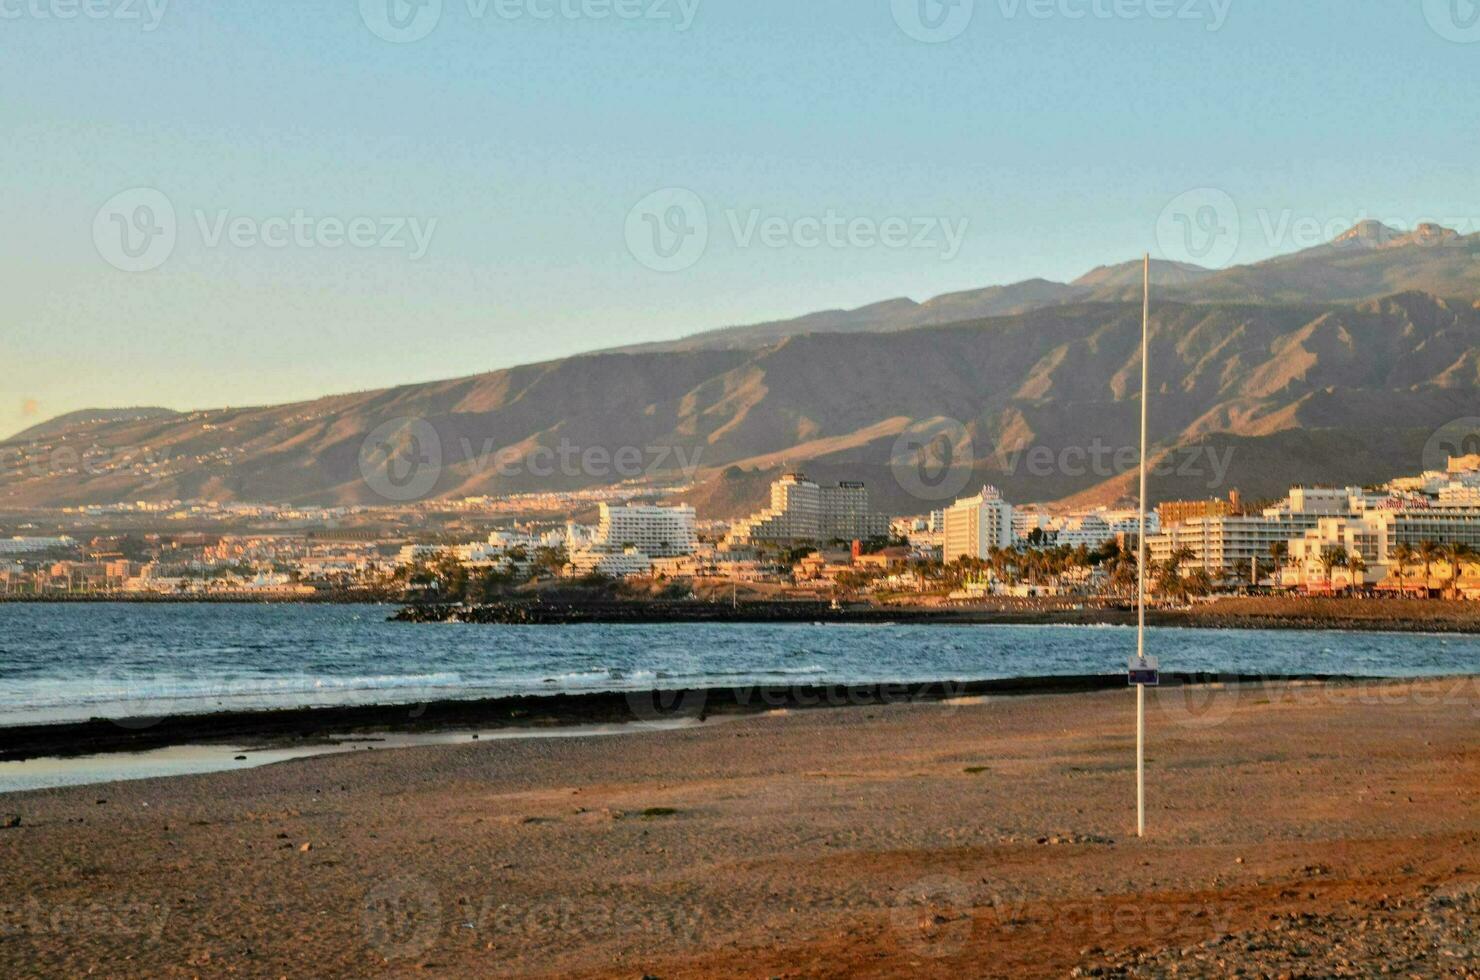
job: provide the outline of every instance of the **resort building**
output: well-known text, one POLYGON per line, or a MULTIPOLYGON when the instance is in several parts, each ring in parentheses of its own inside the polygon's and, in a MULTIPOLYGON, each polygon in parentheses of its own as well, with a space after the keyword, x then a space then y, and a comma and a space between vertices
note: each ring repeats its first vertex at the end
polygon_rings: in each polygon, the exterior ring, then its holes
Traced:
POLYGON ((612 505, 603 502, 599 507, 599 523, 590 547, 594 551, 624 551, 633 547, 650 558, 683 555, 693 552, 697 542, 695 530, 695 510, 690 506, 612 505))
POLYGON ((613 505, 602 503, 599 508, 599 520, 596 531, 588 544, 571 549, 566 572, 572 575, 599 574, 615 577, 652 574, 654 560, 691 555, 696 550, 695 511, 691 506, 613 505))
POLYGON ((963 557, 984 558, 995 548, 1010 548, 1014 546, 1013 508, 995 487, 987 486, 976 496, 959 500, 944 512, 943 559, 948 563, 963 557))
POLYGON ((790 546, 798 544, 861 540, 886 536, 889 531, 889 517, 871 511, 868 491, 862 482, 841 482, 834 486, 821 486, 800 473, 791 473, 772 483, 769 507, 732 525, 724 544, 731 549, 770 545, 790 546))
POLYGON ((1045 534, 1052 528, 1052 517, 1048 514, 1037 510, 1035 505, 1030 504, 1025 507, 1014 507, 1011 516, 1012 531, 1014 540, 1020 542, 1027 541, 1034 530, 1042 530, 1045 534))
POLYGON ((1390 578, 1412 576, 1421 589, 1429 587, 1421 572, 1396 569, 1396 551, 1402 544, 1415 551, 1426 542, 1442 546, 1462 544, 1480 552, 1480 507, 1433 507, 1392 500, 1387 508, 1368 510, 1348 516, 1321 518, 1317 526, 1289 543, 1288 562, 1280 575, 1283 585, 1314 589, 1372 585, 1390 578), (1339 555, 1344 566, 1327 567, 1327 555, 1339 555), (1352 556, 1360 556, 1361 573, 1351 568, 1352 556))
POLYGON ((628 548, 620 551, 607 551, 585 550, 574 553, 567 568, 567 574, 577 576, 597 574, 615 578, 627 576, 645 576, 653 571, 653 562, 651 558, 636 548, 628 548))
MULTIPOLYGON (((1074 514, 1052 521, 1049 528, 1054 532, 1053 542, 1056 546, 1083 547, 1093 550, 1127 536, 1135 537, 1140 531, 1139 513, 1134 511, 1114 510, 1097 510, 1086 513, 1074 514)), ((1159 515, 1154 511, 1147 514, 1147 534, 1157 534, 1160 529, 1159 515)))
POLYGON ((1193 519, 1228 516, 1233 512, 1230 500, 1213 498, 1205 500, 1184 500, 1163 502, 1156 509, 1160 526, 1169 529, 1193 519))
POLYGON ((1480 549, 1480 507, 1470 502, 1464 491, 1477 471, 1451 463, 1449 471, 1393 481, 1382 492, 1355 487, 1335 488, 1295 487, 1284 501, 1256 516, 1226 515, 1188 518, 1147 539, 1152 561, 1164 563, 1176 552, 1184 552, 1183 571, 1200 567, 1216 578, 1244 578, 1256 567, 1262 577, 1272 575, 1285 585, 1311 588, 1370 584, 1382 581, 1391 574, 1395 551, 1401 544, 1416 549, 1426 541, 1440 546, 1458 543, 1480 549), (1360 575, 1349 568, 1328 568, 1327 555, 1359 556, 1360 575), (1287 553, 1283 567, 1275 570, 1273 552, 1282 543, 1287 553))
POLYGON ((1286 514, 1274 516, 1221 516, 1192 518, 1163 529, 1161 533, 1148 536, 1147 545, 1151 561, 1165 563, 1178 551, 1189 556, 1181 565, 1183 572, 1200 568, 1215 578, 1241 577, 1257 566, 1267 573, 1272 567, 1271 548, 1278 543, 1286 542, 1318 524, 1319 516, 1286 514))
MULTIPOLYGON (((1371 497, 1360 488, 1351 487, 1339 489, 1298 487, 1292 489, 1286 500, 1256 516, 1228 514, 1186 517, 1169 524, 1168 514, 1158 509, 1161 520, 1161 533, 1149 534, 1147 543, 1151 560, 1165 564, 1177 551, 1191 555, 1183 564, 1184 571, 1199 568, 1215 578, 1243 578, 1256 569, 1262 574, 1273 571, 1272 547, 1301 536, 1318 525, 1322 517, 1352 514, 1366 507, 1371 497)), ((1174 510, 1170 516, 1175 517, 1184 512, 1174 510)))

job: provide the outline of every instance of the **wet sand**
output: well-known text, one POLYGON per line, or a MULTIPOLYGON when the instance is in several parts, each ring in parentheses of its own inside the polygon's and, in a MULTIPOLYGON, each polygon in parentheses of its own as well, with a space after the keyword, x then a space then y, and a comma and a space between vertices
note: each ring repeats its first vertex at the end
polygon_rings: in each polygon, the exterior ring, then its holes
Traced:
POLYGON ((1476 892, 1480 883, 1480 681, 1464 680, 1164 688, 1149 696, 1148 840, 1133 837, 1133 698, 1126 690, 782 712, 633 735, 492 741, 321 756, 239 771, 0 796, 0 825, 13 812, 21 825, 0 830, 0 974, 150 976, 578 976, 600 977, 1126 975, 1231 975, 1241 966, 1271 975, 1369 975, 1385 964, 1416 976, 1473 975, 1480 965, 1476 892))

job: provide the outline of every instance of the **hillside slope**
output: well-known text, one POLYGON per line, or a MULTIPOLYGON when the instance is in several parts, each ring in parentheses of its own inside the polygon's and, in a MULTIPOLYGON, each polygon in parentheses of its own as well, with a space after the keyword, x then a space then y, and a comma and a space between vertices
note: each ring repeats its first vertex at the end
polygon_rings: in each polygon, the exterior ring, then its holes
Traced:
MULTIPOLYGON (((275 407, 222 409, 177 417, 88 421, 46 438, 0 444, 14 464, 0 469, 0 507, 179 498, 380 503, 388 498, 361 466, 366 447, 405 443, 409 433, 435 431, 436 449, 407 445, 441 467, 424 494, 439 497, 610 484, 625 477, 690 478, 708 486, 712 512, 750 504, 710 484, 731 467, 769 473, 800 466, 822 478, 863 478, 891 511, 917 512, 939 505, 934 479, 912 473, 919 442, 934 435, 971 453, 955 489, 995 481, 1014 500, 1112 499, 1122 493, 1137 441, 1140 304, 1089 302, 906 332, 809 334, 753 349, 589 355, 447 381, 352 394, 275 407)), ((1152 488, 1157 497, 1216 494, 1238 485, 1248 495, 1277 494, 1291 482, 1334 479, 1367 481, 1417 469, 1424 441, 1440 424, 1473 414, 1480 403, 1480 309, 1419 293, 1404 293, 1352 306, 1285 306, 1158 303, 1152 321, 1153 438, 1166 461, 1152 488)))

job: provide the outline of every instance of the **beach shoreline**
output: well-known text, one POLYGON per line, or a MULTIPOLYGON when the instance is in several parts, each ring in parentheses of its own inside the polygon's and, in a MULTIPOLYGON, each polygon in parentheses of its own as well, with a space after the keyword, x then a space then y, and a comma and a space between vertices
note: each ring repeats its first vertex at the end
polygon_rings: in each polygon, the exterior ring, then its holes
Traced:
POLYGON ((1153 689, 1148 696, 1148 838, 1134 837, 1132 698, 1125 690, 861 706, 829 711, 778 710, 630 738, 509 739, 318 756, 247 770, 15 793, 0 802, 17 823, 0 831, 0 973, 138 976, 218 975, 608 977, 1165 975, 1223 976, 1242 965, 1255 974, 1364 975, 1385 966, 1399 975, 1464 976, 1480 968, 1480 813, 1471 805, 1480 783, 1477 686, 1424 678, 1365 687, 1338 683, 1153 689))
MULTIPOLYGON (((961 698, 1064 694, 1121 689, 1127 685, 1124 674, 1082 674, 1037 677, 844 684, 740 685, 723 687, 599 691, 389 703, 239 710, 146 717, 105 718, 0 726, 0 762, 145 751, 180 745, 248 744, 278 747, 309 744, 354 733, 398 732, 403 733, 486 730, 539 731, 571 726, 608 725, 652 726, 719 715, 749 715, 773 711, 939 701, 961 698)), ((1164 675, 1167 685, 1265 682, 1351 682, 1381 679, 1331 675, 1262 676, 1179 673, 1164 675)))

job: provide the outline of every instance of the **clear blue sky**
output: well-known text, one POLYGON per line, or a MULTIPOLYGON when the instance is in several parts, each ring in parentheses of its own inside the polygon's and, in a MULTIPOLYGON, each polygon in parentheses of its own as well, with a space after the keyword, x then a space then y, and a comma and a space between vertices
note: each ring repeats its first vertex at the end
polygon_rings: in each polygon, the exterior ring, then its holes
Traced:
POLYGON ((1217 187, 1235 201, 1243 223, 1238 262, 1298 247, 1261 229, 1260 211, 1344 225, 1364 215, 1410 221, 1480 215, 1476 91, 1480 42, 1440 17, 1449 1, 1356 0, 1150 0, 1191 18, 1156 16, 1134 1, 1051 0, 980 0, 954 39, 924 44, 913 0, 700 0, 686 29, 679 0, 536 0, 444 0, 435 28, 414 43, 390 43, 371 31, 377 0, 172 2, 154 26, 147 0, 76 0, 117 17, 62 19, 70 0, 0 0, 0 180, 3 184, 0 435, 76 407, 150 404, 182 408, 271 402, 461 374, 738 323, 1042 276, 1062 279, 1157 248, 1156 220, 1169 201, 1190 188, 1217 187), (273 246, 211 239, 221 215, 257 223, 301 211, 307 219, 406 218, 432 230, 424 256, 392 248, 273 246), (966 222, 959 250, 885 247, 867 238, 816 247, 738 239, 727 214, 759 217, 966 222), (629 211, 652 192, 676 186, 697 194, 710 220, 707 251, 677 272, 654 271, 628 248, 629 211), (176 211, 176 241, 159 267, 131 273, 105 261, 109 200, 137 186, 158 190, 176 211))

